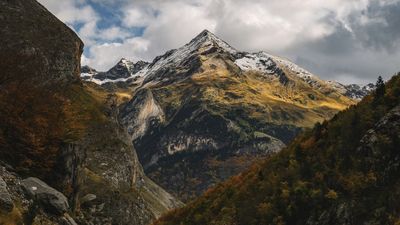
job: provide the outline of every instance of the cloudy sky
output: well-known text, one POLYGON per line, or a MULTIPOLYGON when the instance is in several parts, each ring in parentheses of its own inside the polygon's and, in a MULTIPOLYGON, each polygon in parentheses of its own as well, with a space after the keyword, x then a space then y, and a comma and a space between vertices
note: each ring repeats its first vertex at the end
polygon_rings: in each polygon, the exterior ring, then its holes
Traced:
POLYGON ((61 20, 75 30, 85 43, 85 49, 82 63, 87 64, 99 70, 107 70, 123 57, 136 61, 141 60, 151 61, 155 57, 170 49, 177 48, 188 42, 204 29, 208 29, 237 49, 251 52, 264 50, 272 54, 286 57, 324 79, 336 80, 346 83, 361 83, 374 82, 377 76, 381 75, 386 78, 400 70, 400 0, 230 0, 61 0, 38 0, 61 20))

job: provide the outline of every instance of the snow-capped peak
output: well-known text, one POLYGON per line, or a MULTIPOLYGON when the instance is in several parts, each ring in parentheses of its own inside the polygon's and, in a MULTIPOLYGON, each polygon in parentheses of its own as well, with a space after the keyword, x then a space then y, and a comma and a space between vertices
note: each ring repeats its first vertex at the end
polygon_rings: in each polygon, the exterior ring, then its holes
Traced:
POLYGON ((219 47, 228 52, 232 54, 236 53, 238 51, 232 47, 224 41, 211 32, 206 29, 205 29, 187 44, 187 46, 190 46, 194 48, 205 47, 210 46, 219 47))
POLYGON ((125 58, 121 58, 119 62, 114 67, 109 70, 109 72, 114 69, 118 68, 119 66, 119 69, 124 68, 125 68, 129 71, 131 71, 134 66, 134 63, 131 61, 125 58))
POLYGON ((135 63, 123 57, 116 65, 106 72, 98 72, 89 68, 85 68, 86 72, 82 71, 82 79, 88 80, 99 84, 103 84, 111 82, 156 82, 165 80, 169 81, 170 77, 164 77, 165 71, 178 71, 185 68, 189 65, 191 65, 198 54, 205 54, 217 52, 223 54, 229 54, 236 59, 234 63, 244 71, 255 70, 267 74, 277 76, 284 84, 288 79, 285 73, 295 75, 311 86, 317 89, 326 89, 327 87, 338 91, 343 94, 353 98, 358 98, 372 89, 370 86, 361 88, 363 93, 358 92, 356 87, 344 86, 331 82, 327 82, 320 79, 316 76, 287 59, 269 54, 265 52, 252 53, 240 52, 235 49, 214 34, 207 30, 203 31, 190 41, 190 42, 179 48, 168 51, 164 55, 158 56, 150 63, 139 61, 135 63))
POLYGON ((340 93, 346 96, 356 100, 360 100, 371 92, 376 88, 374 84, 370 83, 366 85, 352 84, 347 84, 349 85, 342 84, 336 81, 326 81, 329 85, 340 93))
POLYGON ((270 74, 274 73, 273 66, 274 68, 276 64, 274 63, 269 55, 263 52, 258 52, 260 53, 249 53, 245 54, 242 58, 236 59, 235 64, 245 71, 250 70, 254 70, 269 74, 270 74))
POLYGON ((133 67, 134 63, 131 61, 125 58, 120 58, 122 59, 118 62, 118 66, 119 65, 123 66, 129 69, 133 67))
POLYGON ((252 70, 261 71, 259 72, 270 74, 275 72, 277 67, 288 70, 295 74, 306 82, 310 84, 310 85, 321 82, 316 76, 287 59, 269 54, 265 52, 259 52, 257 53, 247 53, 243 55, 243 57, 236 59, 235 64, 245 71, 252 70))

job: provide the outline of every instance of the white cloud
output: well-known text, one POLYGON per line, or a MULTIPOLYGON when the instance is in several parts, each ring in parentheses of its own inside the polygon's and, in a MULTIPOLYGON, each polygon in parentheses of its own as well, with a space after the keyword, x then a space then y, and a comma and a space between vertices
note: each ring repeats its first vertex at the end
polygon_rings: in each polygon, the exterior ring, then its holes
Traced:
MULTIPOLYGON (((378 17, 374 18, 365 16, 371 3, 381 6, 396 4, 400 0, 331 0, 327 1, 315 0, 170 0, 91 0, 104 5, 118 15, 119 23, 110 25, 106 28, 100 29, 101 15, 93 9, 87 0, 39 0, 62 20, 70 24, 79 23, 83 25, 77 31, 89 50, 85 55, 84 61, 96 68, 102 70, 107 69, 121 57, 126 57, 135 60, 141 59, 150 60, 170 49, 180 47, 204 29, 208 29, 226 41, 239 50, 252 51, 264 50, 276 54, 290 57, 295 60, 299 58, 306 58, 310 60, 314 56, 324 55, 313 62, 328 67, 317 70, 323 75, 324 71, 331 76, 332 67, 336 66, 341 69, 346 65, 346 61, 338 60, 328 52, 323 52, 322 46, 320 55, 303 48, 298 52, 299 46, 313 46, 312 43, 318 43, 338 32, 338 26, 353 34, 353 47, 359 52, 341 56, 349 61, 351 57, 357 57, 364 54, 370 54, 370 56, 352 60, 359 65, 362 59, 376 59, 378 55, 384 57, 389 57, 386 53, 372 53, 362 48, 354 29, 355 22, 361 26, 376 24, 383 27, 387 21, 383 18, 378 17), (135 32, 139 28, 145 28, 138 38, 135 32), (326 61, 320 62, 321 57, 326 61)), ((352 74, 351 68, 347 73, 338 72, 337 74, 352 74)), ((375 65, 377 69, 383 67, 375 62, 375 65)))
POLYGON ((124 58, 129 59, 133 61, 137 61, 147 57, 148 48, 150 43, 149 41, 140 37, 135 37, 127 39, 122 43, 110 43, 95 45, 90 49, 90 55, 93 57, 87 58, 85 56, 81 63, 84 65, 90 65, 99 70, 107 70, 116 63, 119 59, 124 58))
POLYGON ((154 20, 156 16, 156 12, 150 7, 142 6, 143 7, 132 6, 125 10, 124 9, 124 13, 123 24, 128 27, 142 27, 147 26, 154 20))
POLYGON ((65 0, 61 1, 53 0, 37 0, 42 4, 50 11, 58 17, 62 21, 69 24, 80 23, 84 23, 93 21, 97 21, 100 17, 98 15, 92 7, 86 4, 81 0, 65 0))
POLYGON ((104 29, 99 31, 99 35, 101 39, 107 40, 124 39, 131 36, 132 35, 128 32, 124 30, 119 27, 114 26, 106 29, 104 29))

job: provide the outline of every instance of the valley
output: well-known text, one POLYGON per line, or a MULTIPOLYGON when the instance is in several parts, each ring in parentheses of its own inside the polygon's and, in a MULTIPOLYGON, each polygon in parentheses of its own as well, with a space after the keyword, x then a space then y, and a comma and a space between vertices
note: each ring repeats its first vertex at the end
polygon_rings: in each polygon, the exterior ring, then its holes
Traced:
POLYGON ((279 151, 301 131, 330 118, 337 112, 346 108, 357 101, 345 95, 346 92, 327 82, 285 59, 262 52, 252 54, 238 51, 206 29, 182 48, 169 51, 150 63, 139 62, 135 64, 124 59, 106 73, 83 74, 83 79, 99 84, 112 92, 130 92, 133 99, 121 104, 119 117, 121 122, 127 129, 133 140, 140 161, 144 167, 145 173, 167 190, 185 202, 199 195, 207 189, 233 175, 243 171, 260 158, 279 151))
MULTIPOLYGON (((129 58, 132 54, 123 48, 127 42, 136 44, 128 51, 153 51, 150 40, 144 40, 154 28, 136 27, 128 30, 128 21, 120 21, 108 30, 98 24, 106 22, 112 23, 129 15, 121 14, 95 15, 108 10, 102 1, 53 2, 30 0, 0 0, 0 72, 0 225, 222 225, 297 224, 301 225, 400 224, 399 185, 400 105, 400 73, 396 73, 386 83, 380 75, 377 82, 362 85, 324 79, 286 58, 269 53, 261 48, 253 53, 232 46, 206 28, 178 47, 145 61, 145 57, 129 58), (113 56, 127 54, 108 69, 98 69, 91 65, 101 65, 113 56), (120 49, 99 58, 93 57, 103 48, 120 49), (55 15, 45 7, 65 13, 55 15), (137 36, 128 38, 131 31, 137 36), (95 22, 88 27, 88 19, 95 22)), ((163 12, 140 7, 134 22, 145 16, 165 18, 163 12)), ((161 45, 165 48, 171 40, 167 34, 161 45)), ((336 69, 339 78, 349 70, 336 69)), ((211 29, 226 35, 218 26, 211 29)), ((302 57, 295 62, 308 63, 302 57)), ((238 40, 227 34, 236 45, 238 40)))

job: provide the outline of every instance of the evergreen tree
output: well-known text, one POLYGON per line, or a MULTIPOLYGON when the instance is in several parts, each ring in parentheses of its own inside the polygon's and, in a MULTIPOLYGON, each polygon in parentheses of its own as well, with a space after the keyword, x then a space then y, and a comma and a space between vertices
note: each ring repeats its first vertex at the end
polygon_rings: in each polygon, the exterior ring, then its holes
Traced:
POLYGON ((383 80, 381 76, 379 76, 377 82, 376 81, 376 86, 375 97, 378 99, 384 96, 385 92, 385 85, 383 80))

